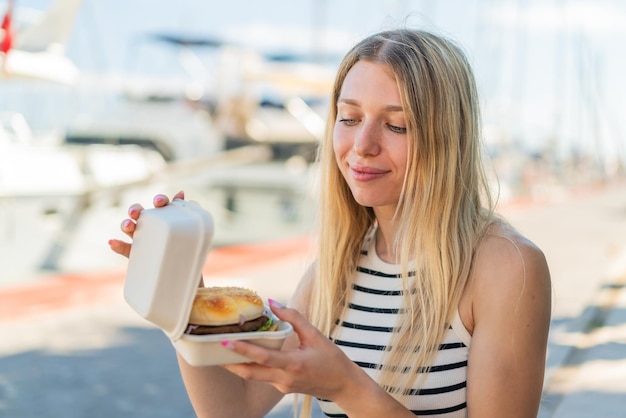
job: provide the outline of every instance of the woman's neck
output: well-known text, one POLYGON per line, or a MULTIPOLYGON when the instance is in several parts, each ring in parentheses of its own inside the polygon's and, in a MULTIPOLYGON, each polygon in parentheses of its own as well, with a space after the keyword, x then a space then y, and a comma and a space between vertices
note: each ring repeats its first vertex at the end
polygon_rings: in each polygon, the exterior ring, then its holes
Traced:
POLYGON ((396 250, 397 250, 394 244, 394 237, 396 236, 397 222, 391 215, 390 217, 380 216, 378 213, 376 217, 378 225, 375 238, 376 251, 380 259, 388 263, 395 264, 399 263, 399 257, 396 250))

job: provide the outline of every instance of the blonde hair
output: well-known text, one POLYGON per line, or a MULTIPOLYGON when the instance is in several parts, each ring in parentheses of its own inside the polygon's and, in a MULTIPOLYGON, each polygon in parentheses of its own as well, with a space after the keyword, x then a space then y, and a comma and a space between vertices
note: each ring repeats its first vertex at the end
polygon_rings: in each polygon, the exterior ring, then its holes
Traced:
MULTIPOLYGON (((478 94, 470 64, 461 49, 446 38, 421 30, 397 29, 372 35, 361 41, 350 50, 340 64, 333 88, 325 137, 319 151, 320 175, 320 219, 319 254, 316 279, 311 288, 309 318, 323 333, 331 338, 337 320, 341 319, 355 273, 365 235, 376 224, 372 208, 360 206, 354 199, 336 163, 333 148, 333 128, 337 114, 337 103, 345 77, 355 63, 362 60, 388 66, 397 81, 407 125, 408 158, 404 184, 397 210, 397 232, 394 243, 402 268, 404 315, 397 316, 403 321, 398 323, 380 370, 379 382, 389 393, 398 398, 417 381, 418 372, 428 371, 458 304, 470 272, 473 254, 488 225, 494 220, 492 200, 481 160, 480 117, 478 94), (409 263, 415 266, 415 277, 409 278, 409 263), (408 368, 412 373, 397 373, 408 368)), ((310 397, 305 402, 301 417, 310 416, 310 397)))

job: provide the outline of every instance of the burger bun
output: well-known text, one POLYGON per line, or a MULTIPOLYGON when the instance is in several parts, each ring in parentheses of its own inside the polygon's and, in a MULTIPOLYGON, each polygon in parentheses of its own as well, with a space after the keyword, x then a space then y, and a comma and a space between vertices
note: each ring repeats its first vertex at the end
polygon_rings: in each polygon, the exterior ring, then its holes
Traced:
POLYGON ((225 287, 213 287, 199 288, 193 302, 192 308, 188 324, 207 326, 219 326, 236 324, 257 319, 263 315, 265 308, 261 298, 255 291, 240 287, 229 286, 225 287))

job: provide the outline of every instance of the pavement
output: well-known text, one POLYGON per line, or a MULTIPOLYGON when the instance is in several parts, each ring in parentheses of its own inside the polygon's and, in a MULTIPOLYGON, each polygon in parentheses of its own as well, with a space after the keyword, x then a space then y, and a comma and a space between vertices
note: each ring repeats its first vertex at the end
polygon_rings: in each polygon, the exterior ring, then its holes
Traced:
POLYGON ((539 245, 545 253, 550 267, 553 284, 553 307, 544 390, 539 418, 609 418, 626 417, 626 184, 619 182, 614 184, 569 190, 558 189, 547 191, 540 197, 522 204, 504 208, 503 212, 519 229, 539 245))
MULTIPOLYGON (((27 418, 194 417, 178 372, 172 346, 163 333, 137 315, 123 300, 124 260, 107 268, 43 275, 36 279, 0 287, 0 417, 27 418)), ((574 190, 555 189, 537 195, 532 199, 502 205, 502 211, 513 224, 543 249, 550 265, 554 288, 554 305, 543 398, 539 418, 609 418, 626 416, 626 183, 611 184, 574 190)), ((263 297, 286 301, 312 257, 311 241, 306 234, 273 241, 216 248, 211 251, 204 268, 205 281, 220 285, 233 284, 255 288, 263 297)), ((266 417, 283 418, 291 416, 292 399, 286 398, 266 417)))

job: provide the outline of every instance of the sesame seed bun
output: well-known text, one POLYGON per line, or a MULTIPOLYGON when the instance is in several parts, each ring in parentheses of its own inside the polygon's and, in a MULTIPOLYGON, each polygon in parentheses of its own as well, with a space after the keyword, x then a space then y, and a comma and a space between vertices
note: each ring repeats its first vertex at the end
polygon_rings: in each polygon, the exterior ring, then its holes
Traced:
POLYGON ((208 326, 218 326, 235 324, 256 319, 262 316, 265 308, 262 300, 256 292, 244 288, 243 287, 215 287, 199 288, 193 303, 189 321, 190 324, 208 326))

